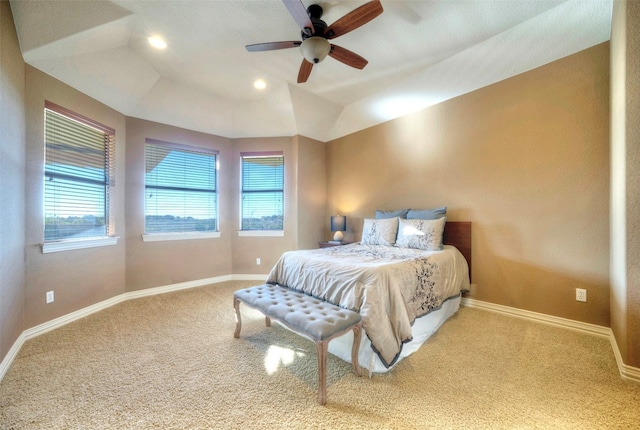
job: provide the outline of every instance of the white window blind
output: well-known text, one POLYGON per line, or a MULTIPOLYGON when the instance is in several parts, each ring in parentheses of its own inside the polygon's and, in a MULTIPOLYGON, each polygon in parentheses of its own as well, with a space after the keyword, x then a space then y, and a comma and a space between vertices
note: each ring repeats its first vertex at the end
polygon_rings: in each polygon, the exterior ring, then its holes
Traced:
POLYGON ((218 232, 217 155, 217 151, 193 147, 147 139, 145 147, 145 162, 146 166, 145 183, 145 234, 162 233, 218 232))
POLYGON ((241 230, 283 230, 284 196, 284 158, 281 152, 274 152, 270 153, 242 153, 242 171, 241 230))
POLYGON ((52 103, 45 102, 45 161, 44 184, 44 243, 66 240, 113 237, 114 232, 111 205, 113 194, 114 152, 115 130, 52 103))

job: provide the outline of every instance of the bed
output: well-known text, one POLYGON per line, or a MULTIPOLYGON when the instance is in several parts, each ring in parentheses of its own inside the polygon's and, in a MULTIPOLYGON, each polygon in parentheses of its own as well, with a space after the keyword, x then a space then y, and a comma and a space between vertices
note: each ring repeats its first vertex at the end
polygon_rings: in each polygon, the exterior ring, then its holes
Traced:
MULTIPOLYGON (((267 283, 281 285, 302 292, 361 314, 364 332, 358 360, 360 365, 371 372, 386 372, 395 366, 400 360, 414 352, 459 308, 462 293, 469 290, 471 262, 471 224, 467 222, 450 222, 431 220, 419 224, 424 231, 419 236, 422 246, 412 237, 407 242, 406 225, 416 226, 416 220, 410 221, 395 218, 395 221, 387 220, 365 220, 362 239, 359 243, 320 249, 284 252, 268 276, 267 283)), ((351 363, 352 334, 348 334, 330 342, 329 352, 351 363)))

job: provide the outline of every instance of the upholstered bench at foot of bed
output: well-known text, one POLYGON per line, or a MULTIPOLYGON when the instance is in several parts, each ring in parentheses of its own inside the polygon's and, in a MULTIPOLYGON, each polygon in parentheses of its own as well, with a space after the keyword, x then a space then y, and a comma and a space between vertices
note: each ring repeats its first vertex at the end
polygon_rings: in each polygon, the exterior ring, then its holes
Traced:
POLYGON ((239 338, 241 327, 241 318, 238 303, 243 302, 248 306, 261 311, 265 316, 266 325, 270 327, 271 319, 278 321, 293 331, 306 336, 315 342, 318 355, 318 379, 319 383, 318 402, 323 405, 326 403, 326 372, 327 350, 329 341, 353 329, 354 335, 354 340, 352 348, 352 355, 353 371, 357 376, 361 376, 361 370, 358 364, 358 352, 361 335, 361 318, 359 314, 313 297, 278 285, 265 284, 239 290, 234 293, 234 306, 236 317, 236 326, 234 337, 239 338))

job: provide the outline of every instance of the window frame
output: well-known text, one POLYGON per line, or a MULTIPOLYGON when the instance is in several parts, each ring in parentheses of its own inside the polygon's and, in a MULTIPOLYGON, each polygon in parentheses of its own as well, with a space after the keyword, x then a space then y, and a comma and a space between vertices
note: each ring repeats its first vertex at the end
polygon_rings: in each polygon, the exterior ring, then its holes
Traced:
MULTIPOLYGON (((145 155, 144 158, 145 169, 144 190, 144 204, 143 208, 144 232, 142 235, 143 242, 204 239, 220 238, 220 234, 219 187, 219 151, 214 149, 192 145, 164 141, 150 138, 146 138, 144 148, 145 155), (198 153, 215 156, 214 172, 215 174, 215 202, 216 230, 204 231, 161 232, 151 233, 146 231, 147 225, 147 207, 146 203, 147 185, 146 177, 147 161, 147 145, 155 145, 173 149, 177 151, 192 153, 198 153)), ((185 187, 184 191, 188 190, 185 187)))
MULTIPOLYGON (((239 206, 239 224, 240 228, 237 232, 238 236, 243 237, 284 237, 285 213, 286 204, 285 200, 286 174, 285 159, 283 151, 262 151, 258 152, 240 152, 240 165, 239 186, 240 190, 239 195, 240 199, 239 206), (263 229, 243 229, 243 219, 244 183, 244 158, 270 158, 272 157, 278 157, 282 159, 282 189, 277 191, 282 191, 282 229, 267 230, 263 229)), ((266 190, 263 192, 273 192, 273 190, 266 190)), ((255 193, 260 191, 251 191, 255 193)))
POLYGON ((41 251, 46 253, 113 245, 117 244, 119 238, 115 234, 115 173, 116 169, 115 160, 116 132, 113 128, 49 101, 45 99, 43 114, 43 178, 45 182, 48 175, 47 170, 47 110, 70 120, 103 133, 105 137, 104 172, 104 218, 106 235, 80 237, 74 238, 63 238, 52 240, 45 240, 46 218, 46 206, 47 194, 44 182, 42 191, 43 195, 42 219, 43 223, 41 251))

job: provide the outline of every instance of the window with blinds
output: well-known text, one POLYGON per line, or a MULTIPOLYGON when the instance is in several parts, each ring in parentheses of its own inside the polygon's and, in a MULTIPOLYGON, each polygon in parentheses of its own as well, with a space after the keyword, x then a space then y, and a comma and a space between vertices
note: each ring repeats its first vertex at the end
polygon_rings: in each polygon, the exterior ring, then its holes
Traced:
POLYGON ((275 153, 241 153, 242 164, 241 230, 283 230, 284 196, 284 158, 281 152, 275 153))
POLYGON ((216 151, 147 139, 145 147, 145 234, 164 233, 173 233, 214 232, 218 231, 217 153, 216 151))
POLYGON ((114 233, 113 223, 111 217, 112 212, 113 188, 115 130, 52 103, 45 102, 45 151, 44 186, 44 243, 66 240, 113 237, 114 233))

